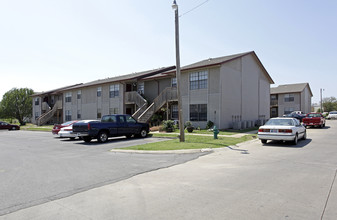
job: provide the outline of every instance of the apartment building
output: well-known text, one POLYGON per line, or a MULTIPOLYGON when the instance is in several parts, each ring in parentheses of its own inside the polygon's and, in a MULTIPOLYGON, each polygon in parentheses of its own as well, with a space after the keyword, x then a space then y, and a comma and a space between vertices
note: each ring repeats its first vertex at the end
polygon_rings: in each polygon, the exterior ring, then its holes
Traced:
POLYGON ((271 117, 278 117, 283 115, 288 114, 294 111, 301 111, 305 113, 311 112, 311 99, 313 95, 309 85, 309 83, 299 83, 297 84, 292 84, 280 85, 277 87, 271 88, 270 97, 270 113, 271 117))
MULTIPOLYGON (((270 118, 270 84, 274 83, 270 76, 255 53, 255 51, 215 58, 211 58, 185 66, 181 68, 181 90, 183 114, 183 120, 192 122, 194 126, 205 128, 208 121, 213 121, 217 127, 221 129, 233 127, 234 123, 249 121, 248 125, 253 125, 259 120, 264 120, 270 118)), ((161 109, 164 108, 168 110, 167 119, 178 119, 177 91, 176 89, 175 66, 163 68, 99 80, 87 83, 74 85, 41 93, 33 94, 33 120, 36 124, 53 123, 58 123, 71 120, 92 119, 97 119, 106 114, 122 113, 130 114, 140 122, 149 122, 152 116, 161 109)))

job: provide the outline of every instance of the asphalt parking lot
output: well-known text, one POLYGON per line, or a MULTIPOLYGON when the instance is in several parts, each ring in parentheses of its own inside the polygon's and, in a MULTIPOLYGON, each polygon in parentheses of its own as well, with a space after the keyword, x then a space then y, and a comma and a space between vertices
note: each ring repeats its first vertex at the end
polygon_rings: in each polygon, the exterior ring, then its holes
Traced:
POLYGON ((183 163, 198 158, 203 153, 179 154, 146 154, 122 153, 110 152, 111 149, 164 140, 160 138, 131 139, 121 138, 112 139, 102 145, 96 142, 88 143, 79 140, 61 139, 54 136, 48 132, 14 131, 0 131, 0 216, 9 213, 28 207, 65 197, 94 188, 126 179, 136 175, 183 163))

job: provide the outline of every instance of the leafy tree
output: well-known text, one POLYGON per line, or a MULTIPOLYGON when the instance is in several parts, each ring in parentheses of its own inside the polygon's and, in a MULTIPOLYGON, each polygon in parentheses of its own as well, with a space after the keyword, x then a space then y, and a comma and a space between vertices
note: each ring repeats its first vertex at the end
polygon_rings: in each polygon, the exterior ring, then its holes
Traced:
POLYGON ((326 97, 328 98, 324 98, 323 101, 323 108, 325 112, 329 112, 332 111, 337 110, 337 99, 334 97, 326 97))
POLYGON ((3 97, 2 101, 0 103, 0 115, 5 118, 14 118, 18 120, 21 125, 25 124, 24 123, 24 118, 27 117, 31 117, 32 113, 32 99, 31 95, 35 92, 31 89, 25 88, 14 88, 4 94, 3 97))

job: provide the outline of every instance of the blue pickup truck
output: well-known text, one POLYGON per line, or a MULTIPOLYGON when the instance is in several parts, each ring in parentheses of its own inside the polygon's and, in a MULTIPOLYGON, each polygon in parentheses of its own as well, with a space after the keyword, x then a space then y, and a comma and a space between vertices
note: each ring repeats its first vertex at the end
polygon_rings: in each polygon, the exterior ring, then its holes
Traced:
POLYGON ((134 135, 135 136, 144 138, 148 136, 149 130, 149 125, 145 123, 138 123, 132 116, 123 114, 116 114, 112 115, 106 115, 102 117, 101 121, 96 121, 85 123, 75 123, 73 126, 73 133, 80 137, 82 137, 85 142, 89 142, 93 139, 97 139, 101 143, 108 141, 109 136, 110 137, 125 136, 129 138, 134 135))

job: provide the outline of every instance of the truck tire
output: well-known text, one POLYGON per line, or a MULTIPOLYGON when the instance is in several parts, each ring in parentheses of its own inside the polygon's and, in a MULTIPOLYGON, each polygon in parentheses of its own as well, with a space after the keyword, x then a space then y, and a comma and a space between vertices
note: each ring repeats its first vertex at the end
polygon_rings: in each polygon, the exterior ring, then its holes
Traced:
POLYGON ((147 136, 147 131, 143 128, 142 128, 138 136, 141 138, 146 138, 147 136))
POLYGON ((84 136, 83 139, 86 143, 89 143, 92 139, 92 138, 88 136, 84 136))
POLYGON ((103 143, 108 141, 108 135, 106 131, 103 131, 99 132, 97 139, 99 143, 103 143))

